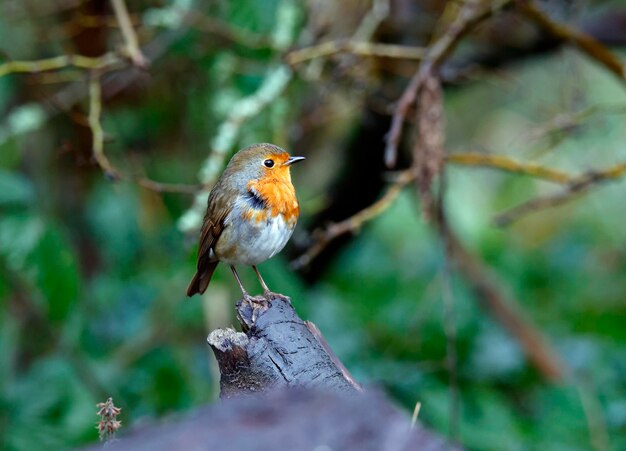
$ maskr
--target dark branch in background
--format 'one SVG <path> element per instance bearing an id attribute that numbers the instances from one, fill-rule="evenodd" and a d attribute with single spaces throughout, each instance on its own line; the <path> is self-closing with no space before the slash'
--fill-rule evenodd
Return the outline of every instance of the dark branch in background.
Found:
<path id="1" fill-rule="evenodd" d="M 398 102 L 393 115 L 391 128 L 388 135 L 384 158 L 388 167 L 394 167 L 397 159 L 397 153 L 404 123 L 410 107 L 414 104 L 419 90 L 423 83 L 435 72 L 444 60 L 456 47 L 462 38 L 477 25 L 501 8 L 509 4 L 510 0 L 501 2 L 497 5 L 484 4 L 481 0 L 467 0 L 463 4 L 455 20 L 435 42 L 427 47 L 424 57 L 417 71 L 410 81 Z"/>
<path id="2" fill-rule="evenodd" d="M 623 62 L 603 45 L 591 36 L 567 25 L 559 23 L 553 20 L 539 8 L 530 0 L 519 0 L 516 3 L 518 9 L 529 19 L 550 34 L 557 38 L 572 44 L 591 58 L 602 65 L 619 78 L 622 82 L 626 81 L 626 69 Z"/>
<path id="3" fill-rule="evenodd" d="M 565 376 L 565 366 L 541 332 L 533 326 L 523 313 L 516 302 L 507 295 L 497 282 L 495 277 L 480 260 L 469 252 L 463 245 L 449 225 L 443 209 L 438 206 L 436 210 L 432 212 L 431 217 L 435 218 L 436 229 L 439 233 L 448 250 L 448 254 L 456 268 L 475 293 L 476 300 L 486 311 L 493 315 L 518 342 L 529 359 L 544 377 L 553 381 L 562 381 Z"/>

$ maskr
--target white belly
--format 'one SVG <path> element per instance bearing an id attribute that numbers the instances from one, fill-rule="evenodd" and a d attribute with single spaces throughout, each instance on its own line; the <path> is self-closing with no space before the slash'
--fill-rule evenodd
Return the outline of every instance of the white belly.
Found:
<path id="1" fill-rule="evenodd" d="M 229 220 L 215 247 L 215 254 L 219 260 L 230 265 L 242 264 L 247 265 L 256 265 L 269 259 L 282 250 L 291 236 L 295 224 L 289 225 L 284 219 L 280 214 L 276 217 L 258 222 L 254 221 L 238 221 Z"/>

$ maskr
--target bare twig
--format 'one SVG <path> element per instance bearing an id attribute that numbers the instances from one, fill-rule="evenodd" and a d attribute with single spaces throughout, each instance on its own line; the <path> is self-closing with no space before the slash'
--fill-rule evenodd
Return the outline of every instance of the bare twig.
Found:
<path id="1" fill-rule="evenodd" d="M 62 55 L 55 57 L 38 60 L 26 61 L 10 61 L 0 64 L 0 77 L 4 76 L 11 73 L 34 73 L 57 70 L 72 67 L 84 69 L 97 70 L 101 72 L 110 69 L 120 67 L 123 63 L 116 54 L 110 52 L 98 57 L 90 57 L 79 55 Z"/>
<path id="2" fill-rule="evenodd" d="M 112 5 L 125 42 L 126 50 L 130 59 L 134 65 L 145 69 L 150 63 L 139 47 L 137 36 L 131 22 L 131 20 L 124 0 L 111 0 Z"/>
<path id="3" fill-rule="evenodd" d="M 415 102 L 419 89 L 429 75 L 435 74 L 439 66 L 448 55 L 454 50 L 461 39 L 478 24 L 512 1 L 513 0 L 505 0 L 493 5 L 489 2 L 483 2 L 479 0 L 466 0 L 462 6 L 456 18 L 445 31 L 433 44 L 429 45 L 417 71 L 410 81 L 398 102 L 393 115 L 391 128 L 387 137 L 387 143 L 385 151 L 385 162 L 388 167 L 396 166 L 397 151 L 405 119 L 411 106 Z"/>
<path id="4" fill-rule="evenodd" d="M 93 71 L 89 81 L 89 111 L 88 122 L 92 135 L 92 150 L 94 158 L 102 170 L 106 178 L 116 181 L 121 179 L 118 172 L 110 163 L 104 152 L 104 132 L 100 120 L 102 105 L 101 92 L 100 73 Z"/>
<path id="5" fill-rule="evenodd" d="M 475 152 L 466 152 L 462 153 L 457 153 L 446 155 L 446 162 L 459 165 L 483 167 L 487 167 L 529 176 L 557 183 L 567 183 L 571 181 L 574 176 L 558 170 L 542 166 L 535 163 L 522 163 L 502 155 L 492 155 Z"/>
<path id="6" fill-rule="evenodd" d="M 605 182 L 612 181 L 626 175 L 626 163 L 621 163 L 604 170 L 598 171 L 590 171 L 572 179 L 566 189 L 557 193 L 532 199 L 498 215 L 494 219 L 494 223 L 499 226 L 506 226 L 518 220 L 525 215 L 548 208 L 561 205 L 583 195 L 595 185 Z"/>
<path id="7" fill-rule="evenodd" d="M 111 164 L 104 151 L 104 132 L 100 121 L 102 106 L 102 98 L 100 76 L 98 72 L 94 71 L 91 75 L 89 83 L 89 106 L 88 125 L 92 134 L 92 150 L 94 158 L 96 162 L 103 172 L 106 178 L 113 181 L 119 181 L 123 179 L 131 180 L 143 187 L 159 193 L 166 192 L 188 194 L 195 194 L 201 189 L 201 185 L 172 184 L 157 182 L 145 177 L 132 177 L 121 173 L 116 167 Z"/>
<path id="8" fill-rule="evenodd" d="M 285 57 L 286 62 L 293 66 L 318 58 L 330 56 L 339 53 L 350 53 L 362 56 L 387 58 L 417 60 L 421 60 L 424 55 L 424 49 L 419 47 L 408 46 L 355 41 L 349 40 L 334 40 L 295 50 L 290 51 Z"/>
<path id="9" fill-rule="evenodd" d="M 292 267 L 298 269 L 307 266 L 331 241 L 344 234 L 357 231 L 367 222 L 375 218 L 384 212 L 391 206 L 405 186 L 415 180 L 415 174 L 411 168 L 400 173 L 396 181 L 390 186 L 385 194 L 377 201 L 350 217 L 340 222 L 328 226 L 324 229 L 317 230 L 313 232 L 314 243 L 301 255 L 291 262 Z"/>
<path id="10" fill-rule="evenodd" d="M 554 21 L 530 0 L 521 0 L 515 3 L 520 11 L 531 20 L 549 33 L 558 38 L 571 43 L 594 60 L 605 67 L 623 82 L 626 82 L 626 68 L 623 62 L 614 54 L 594 38 L 589 35 L 564 24 Z"/>

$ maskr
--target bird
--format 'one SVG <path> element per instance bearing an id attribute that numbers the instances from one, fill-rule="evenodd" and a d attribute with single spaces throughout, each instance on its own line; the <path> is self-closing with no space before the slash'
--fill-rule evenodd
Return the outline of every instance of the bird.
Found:
<path id="1" fill-rule="evenodd" d="M 282 148 L 268 143 L 252 144 L 235 153 L 210 192 L 199 240 L 196 272 L 187 289 L 187 296 L 204 293 L 218 264 L 222 262 L 229 265 L 245 299 L 253 299 L 244 287 L 234 265 L 252 266 L 266 295 L 272 293 L 259 272 L 257 265 L 271 258 L 283 249 L 291 236 L 296 225 L 300 210 L 294 187 L 292 183 L 290 169 L 292 164 L 305 160 L 303 156 L 292 156 Z"/>

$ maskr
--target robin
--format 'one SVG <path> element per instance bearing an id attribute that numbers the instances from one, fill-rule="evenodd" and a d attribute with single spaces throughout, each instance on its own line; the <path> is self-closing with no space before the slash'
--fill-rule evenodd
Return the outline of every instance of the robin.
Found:
<path id="1" fill-rule="evenodd" d="M 263 143 L 252 145 L 241 150 L 232 157 L 225 170 L 209 194 L 207 211 L 204 218 L 200 236 L 196 273 L 188 286 L 187 293 L 190 297 L 197 293 L 204 293 L 219 262 L 229 264 L 245 299 L 251 297 L 243 286 L 234 265 L 250 265 L 254 270 L 266 294 L 271 293 L 257 269 L 258 264 L 272 257 L 283 249 L 293 232 L 299 215 L 299 204 L 291 181 L 290 168 L 292 164 L 304 160 L 302 156 L 290 156 L 286 151 L 275 145 Z"/>

